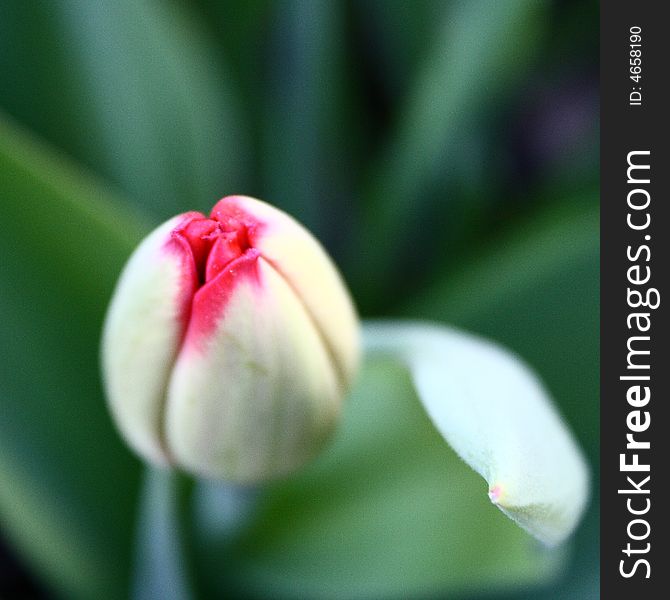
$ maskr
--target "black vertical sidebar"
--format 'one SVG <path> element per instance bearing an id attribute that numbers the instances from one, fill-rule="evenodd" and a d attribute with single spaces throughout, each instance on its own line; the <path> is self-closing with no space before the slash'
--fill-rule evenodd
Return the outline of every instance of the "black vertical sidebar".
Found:
<path id="1" fill-rule="evenodd" d="M 670 328 L 668 323 L 670 256 L 670 151 L 669 127 L 670 95 L 670 26 L 664 1 L 601 2 L 601 516 L 601 598 L 661 599 L 669 597 L 670 575 L 670 502 L 664 492 L 670 472 Z"/>

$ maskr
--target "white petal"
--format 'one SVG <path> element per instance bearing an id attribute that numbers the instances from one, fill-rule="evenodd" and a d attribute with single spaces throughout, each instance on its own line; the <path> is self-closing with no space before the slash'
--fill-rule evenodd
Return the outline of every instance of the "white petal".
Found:
<path id="1" fill-rule="evenodd" d="M 260 200 L 243 196 L 237 196 L 233 198 L 246 211 L 266 224 L 260 235 L 254 239 L 254 245 L 283 277 L 304 304 L 310 316 L 315 322 L 332 356 L 345 388 L 352 381 L 358 366 L 360 350 L 359 329 L 358 319 L 344 283 L 334 264 L 317 240 L 301 225 L 287 214 Z"/>
<path id="2" fill-rule="evenodd" d="M 135 251 L 124 268 L 109 306 L 102 338 L 102 364 L 105 387 L 111 410 L 126 440 L 142 455 L 155 462 L 166 464 L 168 460 L 161 443 L 162 415 L 166 387 L 182 333 L 182 327 L 179 320 L 182 264 L 178 254 L 165 252 L 164 247 L 172 230 L 183 217 L 178 216 L 161 225 L 146 238 Z"/>
<path id="3" fill-rule="evenodd" d="M 394 355 L 409 367 L 419 397 L 435 426 L 459 455 L 487 481 L 492 502 L 531 534 L 548 545 L 559 544 L 574 530 L 584 510 L 588 495 L 589 480 L 586 464 L 580 449 L 537 378 L 518 358 L 500 347 L 479 338 L 443 326 L 413 323 L 370 322 L 364 328 L 364 345 L 367 353 L 380 353 Z"/>
<path id="4" fill-rule="evenodd" d="M 342 399 L 332 362 L 312 321 L 289 285 L 264 259 L 258 258 L 258 282 L 237 280 L 219 322 L 202 347 L 191 345 L 188 337 L 175 365 L 168 392 L 166 438 L 172 455 L 180 466 L 204 476 L 247 482 L 261 481 L 286 474 L 301 466 L 321 449 L 336 424 Z"/>

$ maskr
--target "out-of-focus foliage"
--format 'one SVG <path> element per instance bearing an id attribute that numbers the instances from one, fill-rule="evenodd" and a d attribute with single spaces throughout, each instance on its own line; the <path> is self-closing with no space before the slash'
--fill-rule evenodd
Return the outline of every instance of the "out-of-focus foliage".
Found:
<path id="1" fill-rule="evenodd" d="M 220 197 L 237 191 L 259 196 L 293 213 L 323 240 L 343 270 L 363 315 L 426 318 L 461 326 L 508 345 L 539 371 L 590 458 L 596 482 L 598 473 L 598 342 L 597 3 L 584 0 L 360 1 L 179 0 L 110 2 L 7 0 L 0 4 L 0 204 L 4 225 L 0 243 L 0 391 L 0 523 L 6 544 L 27 569 L 16 590 L 30 577 L 38 588 L 63 597 L 100 598 L 151 595 L 162 569 L 183 560 L 184 573 L 172 573 L 184 596 L 235 590 L 247 596 L 405 597 L 410 594 L 476 598 L 591 598 L 598 593 L 598 497 L 578 531 L 567 568 L 559 569 L 560 557 L 540 554 L 528 536 L 487 503 L 485 485 L 459 462 L 430 427 L 402 373 L 382 363 L 367 366 L 331 450 L 300 476 L 259 493 L 235 491 L 241 512 L 215 538 L 190 525 L 190 484 L 152 474 L 143 490 L 139 464 L 123 446 L 108 417 L 98 375 L 98 333 L 116 275 L 135 242 L 147 229 L 183 209 L 206 210 Z"/>
<path id="2" fill-rule="evenodd" d="M 240 186 L 245 167 L 247 135 L 237 104 L 236 92 L 224 63 L 215 60 L 215 49 L 192 14 L 175 3 L 125 0 L 106 3 L 83 0 L 61 0 L 53 3 L 6 1 L 0 11 L 0 58 L 3 68 L 2 106 L 41 135 L 98 172 L 158 218 L 178 212 L 185 206 L 206 210 L 223 187 Z"/>
<path id="3" fill-rule="evenodd" d="M 68 593 L 97 597 L 109 593 L 121 595 L 130 570 L 134 514 L 139 480 L 139 466 L 122 445 L 106 413 L 100 385 L 97 349 L 100 323 L 118 271 L 141 231 L 141 226 L 115 207 L 118 202 L 69 164 L 44 151 L 9 123 L 0 121 L 0 193 L 5 230 L 0 242 L 2 343 L 0 347 L 3 405 L 0 423 L 0 515 L 6 531 L 47 580 Z"/>
<path id="4" fill-rule="evenodd" d="M 542 551 L 534 540 L 498 510 L 492 510 L 485 482 L 458 458 L 431 423 L 403 370 L 393 365 L 375 361 L 365 368 L 349 403 L 339 435 L 327 453 L 302 475 L 273 489 L 261 500 L 253 525 L 225 550 L 205 542 L 204 554 L 213 575 L 207 579 L 219 584 L 217 597 L 223 590 L 250 591 L 260 597 L 269 594 L 282 598 L 343 598 L 427 597 L 444 594 L 447 598 L 465 590 L 505 590 L 551 579 L 561 563 L 562 552 Z M 212 556 L 223 556 L 231 568 L 223 571 Z"/>

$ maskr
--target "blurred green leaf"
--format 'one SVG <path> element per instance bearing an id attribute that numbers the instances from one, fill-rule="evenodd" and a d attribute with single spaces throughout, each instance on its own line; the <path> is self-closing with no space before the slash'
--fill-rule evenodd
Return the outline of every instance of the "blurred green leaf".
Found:
<path id="1" fill-rule="evenodd" d="M 248 152 L 245 132 L 233 82 L 224 65 L 186 5 L 180 7 L 177 3 L 127 0 L 106 3 L 66 0 L 50 4 L 13 1 L 3 3 L 0 13 L 0 43 L 4 45 L 4 59 L 0 64 L 0 77 L 11 85 L 1 86 L 0 104 L 22 122 L 117 184 L 130 199 L 148 208 L 160 220 L 187 209 L 209 210 L 214 201 L 224 195 L 241 191 Z"/>
<path id="2" fill-rule="evenodd" d="M 216 48 L 217 55 L 224 58 L 228 67 L 232 70 L 238 91 L 243 100 L 249 120 L 250 127 L 254 128 L 253 135 L 257 134 L 255 127 L 261 125 L 262 120 L 253 117 L 260 114 L 262 105 L 265 100 L 267 80 L 265 70 L 258 67 L 266 62 L 266 45 L 270 30 L 274 22 L 274 11 L 277 3 L 272 0 L 227 0 L 223 3 L 219 0 L 192 0 L 187 4 L 202 13 L 202 20 L 209 30 L 212 43 Z"/>
<path id="3" fill-rule="evenodd" d="M 0 422 L 0 517 L 3 528 L 39 574 L 66 597 L 97 598 L 122 598 L 127 595 L 135 504 L 138 490 L 139 468 L 112 428 L 100 386 L 98 371 L 98 338 L 105 307 L 121 265 L 143 231 L 138 221 L 115 208 L 116 202 L 92 179 L 44 148 L 0 116 L 0 195 L 5 226 L 0 241 L 0 319 L 2 326 L 0 345 L 0 377 L 3 407 Z"/>
<path id="4" fill-rule="evenodd" d="M 365 213 L 359 224 L 359 233 L 350 258 L 353 282 L 364 292 L 362 300 L 366 307 L 370 295 L 389 290 L 398 267 L 398 260 L 412 253 L 422 233 L 420 218 L 452 200 L 430 192 L 435 182 L 449 177 L 465 142 L 463 132 L 474 126 L 477 117 L 494 102 L 498 105 L 523 78 L 536 56 L 534 50 L 541 37 L 546 3 L 535 0 L 514 0 L 507 2 L 477 1 L 454 3 L 444 13 L 419 70 L 396 120 L 396 128 L 370 172 L 364 195 L 366 199 Z M 363 285 L 374 272 L 375 286 Z M 375 231 L 380 232 L 372 241 L 369 236 Z"/>
<path id="5" fill-rule="evenodd" d="M 365 32 L 365 38 L 369 40 L 371 57 L 375 60 L 374 83 L 382 85 L 387 94 L 393 99 L 400 97 L 410 82 L 414 73 L 425 58 L 430 42 L 439 30 L 441 21 L 450 5 L 442 0 L 416 0 L 410 3 L 403 0 L 358 0 L 352 7 Z"/>
<path id="6" fill-rule="evenodd" d="M 243 591 L 253 597 L 312 598 L 399 598 L 449 595 L 469 590 L 510 589 L 546 580 L 557 572 L 563 553 L 545 551 L 527 534 L 489 503 L 486 482 L 459 460 L 428 419 L 404 371 L 390 362 L 376 361 L 366 365 L 356 389 L 346 406 L 344 421 L 330 449 L 305 472 L 288 482 L 275 485 L 260 502 L 254 524 L 229 545 L 216 546 L 216 538 L 207 540 L 202 555 L 209 557 L 210 576 L 217 577 L 220 590 Z"/>
<path id="7" fill-rule="evenodd" d="M 355 125 L 354 112 L 355 96 L 351 78 L 351 70 L 347 68 L 347 47 L 342 43 L 346 29 L 346 7 L 341 3 L 305 0 L 274 5 L 275 12 L 270 42 L 269 67 L 264 81 L 263 108 L 262 173 L 264 184 L 263 194 L 272 202 L 296 216 L 328 246 L 345 238 L 343 224 L 354 207 L 353 181 L 361 166 L 360 155 L 361 141 Z M 335 221 L 340 227 L 327 226 Z"/>

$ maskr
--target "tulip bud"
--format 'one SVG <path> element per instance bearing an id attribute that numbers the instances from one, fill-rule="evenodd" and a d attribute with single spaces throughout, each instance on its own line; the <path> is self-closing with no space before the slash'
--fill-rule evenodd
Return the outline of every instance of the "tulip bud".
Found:
<path id="1" fill-rule="evenodd" d="M 338 421 L 342 400 L 355 374 L 359 356 L 359 325 L 350 297 L 331 260 L 316 240 L 292 218 L 268 204 L 248 197 L 232 196 L 217 202 L 209 218 L 197 212 L 184 213 L 159 226 L 139 245 L 123 270 L 108 311 L 102 342 L 102 358 L 104 382 L 111 411 L 125 439 L 142 456 L 153 463 L 172 464 L 198 475 L 247 482 L 259 481 L 287 474 L 303 465 L 320 451 Z"/>

